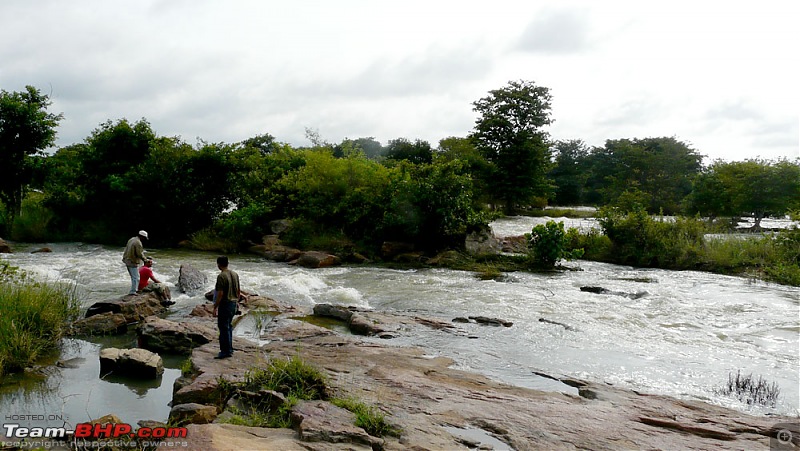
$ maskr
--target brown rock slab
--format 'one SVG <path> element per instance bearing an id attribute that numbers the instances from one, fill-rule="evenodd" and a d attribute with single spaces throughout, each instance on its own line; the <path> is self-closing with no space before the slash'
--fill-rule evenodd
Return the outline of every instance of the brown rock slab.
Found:
<path id="1" fill-rule="evenodd" d="M 127 376 L 141 377 L 147 379 L 153 379 L 159 377 L 164 371 L 162 358 L 159 355 L 144 349 L 137 348 L 129 349 L 106 348 L 101 350 L 99 355 L 100 363 L 100 370 L 103 375 L 113 372 L 119 373 L 123 373 Z"/>
<path id="2" fill-rule="evenodd" d="M 217 407 L 195 403 L 188 403 L 176 405 L 170 410 L 168 424 L 180 425 L 191 424 L 207 424 L 213 422 L 217 415 Z"/>
<path id="3" fill-rule="evenodd" d="M 366 445 L 371 448 L 382 447 L 383 440 L 369 435 L 362 428 L 355 426 L 355 414 L 349 411 L 331 404 L 325 401 L 300 401 L 292 410 L 291 416 L 293 424 L 298 431 L 300 440 L 307 442 L 349 443 Z"/>
<path id="4" fill-rule="evenodd" d="M 124 315 L 108 311 L 103 313 L 75 321 L 71 326 L 70 335 L 99 335 L 120 334 L 127 331 L 127 321 Z"/>
<path id="5" fill-rule="evenodd" d="M 162 299 L 154 292 L 148 292 L 135 295 L 127 295 L 120 298 L 97 302 L 88 308 L 85 316 L 86 318 L 106 312 L 117 313 L 123 315 L 128 323 L 133 323 L 141 321 L 149 316 L 162 314 L 166 311 L 166 307 L 162 303 Z"/>
<path id="6" fill-rule="evenodd" d="M 218 338 L 218 330 L 209 322 L 188 321 L 176 322 L 159 318 L 154 315 L 145 319 L 137 329 L 138 338 L 140 347 L 154 351 L 178 354 L 189 354 L 192 349 L 210 342 Z"/>

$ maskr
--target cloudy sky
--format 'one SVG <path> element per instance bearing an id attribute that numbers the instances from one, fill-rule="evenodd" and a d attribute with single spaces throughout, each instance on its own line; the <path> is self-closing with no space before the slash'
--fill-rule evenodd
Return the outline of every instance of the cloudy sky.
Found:
<path id="1" fill-rule="evenodd" d="M 800 47 L 800 2 L 787 0 L 731 1 L 695 0 L 644 1 L 500 0 L 419 1 L 339 0 L 304 1 L 192 0 L 1 0 L 0 5 L 0 89 L 18 91 L 31 84 L 52 97 L 51 111 L 65 115 L 58 129 L 58 146 L 81 142 L 106 120 L 147 118 L 158 135 L 183 137 L 185 141 L 236 142 L 265 132 L 293 145 L 308 145 L 305 128 L 316 130 L 323 139 L 336 143 L 345 138 L 373 137 L 383 143 L 399 137 L 428 140 L 435 147 L 443 137 L 468 135 L 475 123 L 472 103 L 513 80 L 528 80 L 549 88 L 553 97 L 551 135 L 554 139 L 580 139 L 595 147 L 609 139 L 675 136 L 711 159 L 800 157 Z"/>

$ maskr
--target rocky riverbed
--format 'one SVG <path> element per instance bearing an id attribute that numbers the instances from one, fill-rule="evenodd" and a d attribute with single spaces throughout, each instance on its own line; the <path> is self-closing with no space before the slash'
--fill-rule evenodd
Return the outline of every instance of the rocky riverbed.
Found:
<path id="1" fill-rule="evenodd" d="M 262 328 L 261 345 L 237 337 L 233 359 L 214 360 L 219 348 L 215 339 L 191 350 L 192 375 L 176 380 L 171 421 L 185 423 L 188 429 L 187 450 L 258 450 L 262 449 L 311 450 L 358 449 L 420 450 L 473 449 L 767 449 L 778 424 L 796 422 L 796 418 L 754 416 L 696 401 L 686 401 L 551 375 L 553 379 L 577 389 L 577 394 L 539 391 L 502 384 L 480 375 L 450 368 L 451 359 L 428 355 L 419 348 L 393 346 L 390 338 L 430 327 L 442 333 L 463 334 L 458 324 L 418 316 L 318 306 L 317 314 L 336 318 L 362 335 L 344 334 L 297 319 L 315 314 L 307 309 L 283 305 L 267 298 L 253 297 L 248 300 L 270 310 L 275 316 Z M 220 384 L 241 382 L 249 369 L 263 366 L 271 359 L 284 359 L 296 356 L 327 374 L 329 391 L 339 397 L 353 397 L 380 409 L 390 424 L 402 431 L 398 436 L 373 437 L 353 424 L 352 414 L 325 401 L 305 401 L 293 407 L 293 428 L 258 428 L 225 423 L 231 403 L 218 397 Z M 146 322 L 149 336 L 158 336 L 160 330 L 173 337 L 187 326 L 163 320 Z M 213 325 L 214 319 L 202 315 L 201 310 L 188 322 L 201 330 Z"/>

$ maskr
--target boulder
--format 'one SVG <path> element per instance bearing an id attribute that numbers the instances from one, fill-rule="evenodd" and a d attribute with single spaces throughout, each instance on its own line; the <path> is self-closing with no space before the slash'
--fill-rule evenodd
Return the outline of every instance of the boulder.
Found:
<path id="1" fill-rule="evenodd" d="M 316 304 L 313 309 L 313 314 L 317 316 L 328 317 L 339 319 L 348 323 L 353 314 L 352 310 L 345 306 L 339 305 L 326 304 Z"/>
<path id="2" fill-rule="evenodd" d="M 0 239 L 0 253 L 12 253 L 12 251 L 10 245 L 1 238 Z"/>
<path id="3" fill-rule="evenodd" d="M 526 236 L 510 236 L 502 239 L 500 243 L 502 252 L 511 253 L 525 253 L 528 251 L 527 246 L 528 242 Z"/>
<path id="4" fill-rule="evenodd" d="M 280 219 L 278 220 L 274 220 L 269 223 L 270 230 L 277 236 L 289 229 L 290 229 L 292 225 L 292 221 L 288 219 Z"/>
<path id="5" fill-rule="evenodd" d="M 291 418 L 293 424 L 298 431 L 300 439 L 305 442 L 349 443 L 366 445 L 375 449 L 383 449 L 383 440 L 371 436 L 363 429 L 354 425 L 355 421 L 355 414 L 345 409 L 333 405 L 324 401 L 301 401 L 292 409 Z"/>
<path id="6" fill-rule="evenodd" d="M 186 404 L 180 404 L 176 405 L 170 410 L 168 424 L 180 426 L 188 424 L 205 424 L 212 423 L 216 418 L 218 413 L 216 407 L 195 403 L 190 403 Z"/>
<path id="7" fill-rule="evenodd" d="M 492 255 L 500 253 L 502 247 L 500 241 L 495 237 L 490 228 L 487 227 L 486 229 L 468 234 L 465 240 L 465 250 L 471 255 Z"/>
<path id="8" fill-rule="evenodd" d="M 47 247 L 44 247 L 31 251 L 31 254 L 40 253 L 51 253 L 53 252 L 51 248 Z"/>
<path id="9" fill-rule="evenodd" d="M 350 318 L 349 325 L 350 331 L 355 334 L 364 335 L 377 335 L 386 332 L 379 321 L 376 321 L 357 313 L 353 313 Z"/>
<path id="10" fill-rule="evenodd" d="M 144 349 L 137 348 L 129 349 L 106 348 L 100 351 L 100 370 L 102 375 L 115 372 L 130 376 L 153 379 L 164 373 L 163 362 L 159 355 Z"/>
<path id="11" fill-rule="evenodd" d="M 316 251 L 310 251 L 302 254 L 299 258 L 292 262 L 300 266 L 308 268 L 323 268 L 338 265 L 341 263 L 341 259 L 336 256 L 322 252 Z"/>
<path id="12" fill-rule="evenodd" d="M 157 293 L 153 292 L 148 292 L 135 295 L 127 295 L 120 298 L 97 302 L 88 308 L 85 317 L 87 318 L 107 312 L 117 313 L 123 315 L 127 323 L 135 323 L 141 321 L 147 317 L 164 313 L 166 309 Z"/>
<path id="13" fill-rule="evenodd" d="M 159 318 L 154 315 L 145 319 L 143 323 L 137 328 L 139 346 L 148 350 L 180 354 L 189 354 L 194 348 L 210 342 L 217 338 L 219 332 L 210 324 L 188 321 L 176 322 Z"/>
<path id="14" fill-rule="evenodd" d="M 302 255 L 302 251 L 297 249 L 282 245 L 277 235 L 269 235 L 262 237 L 263 244 L 255 245 L 249 248 L 249 252 L 256 254 L 273 261 L 286 262 L 298 259 Z"/>
<path id="15" fill-rule="evenodd" d="M 184 293 L 189 293 L 204 288 L 207 282 L 207 278 L 205 274 L 188 264 L 182 264 L 179 269 L 178 288 Z"/>
<path id="16" fill-rule="evenodd" d="M 73 323 L 70 330 L 70 335 L 114 335 L 126 332 L 128 323 L 124 315 L 107 311 L 100 314 L 78 320 Z"/>

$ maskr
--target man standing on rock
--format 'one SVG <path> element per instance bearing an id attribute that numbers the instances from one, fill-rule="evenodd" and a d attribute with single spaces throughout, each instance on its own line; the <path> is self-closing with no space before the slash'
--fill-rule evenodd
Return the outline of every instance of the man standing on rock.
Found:
<path id="1" fill-rule="evenodd" d="M 137 236 L 131 238 L 128 241 L 124 251 L 122 260 L 126 266 L 131 279 L 131 287 L 128 295 L 136 294 L 139 283 L 139 273 L 138 269 L 140 260 L 143 265 L 145 262 L 144 251 L 141 239 L 148 239 L 148 234 L 145 230 L 140 230 Z"/>
<path id="2" fill-rule="evenodd" d="M 217 258 L 217 265 L 220 271 L 216 281 L 214 293 L 214 305 L 213 316 L 218 318 L 220 352 L 216 358 L 220 359 L 232 357 L 233 351 L 233 347 L 232 343 L 233 335 L 233 330 L 232 321 L 237 308 L 237 304 L 240 294 L 240 287 L 238 273 L 228 269 L 229 262 L 227 256 L 221 256 Z"/>

